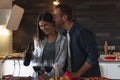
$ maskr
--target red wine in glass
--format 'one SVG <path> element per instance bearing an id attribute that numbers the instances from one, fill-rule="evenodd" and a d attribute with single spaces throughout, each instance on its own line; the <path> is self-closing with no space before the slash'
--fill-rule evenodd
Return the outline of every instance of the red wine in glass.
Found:
<path id="1" fill-rule="evenodd" d="M 48 73 L 52 70 L 53 66 L 43 66 L 45 67 L 45 71 Z"/>
<path id="2" fill-rule="evenodd" d="M 36 75 L 40 75 L 44 73 L 44 72 L 45 71 L 41 70 L 41 66 L 33 66 L 34 71 L 38 74 Z"/>
<path id="3" fill-rule="evenodd" d="M 41 66 L 33 66 L 33 68 L 35 72 L 39 72 L 41 68 Z"/>

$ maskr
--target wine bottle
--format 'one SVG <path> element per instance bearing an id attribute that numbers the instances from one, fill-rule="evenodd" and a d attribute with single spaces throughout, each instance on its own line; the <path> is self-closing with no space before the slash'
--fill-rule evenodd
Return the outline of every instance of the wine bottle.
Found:
<path id="1" fill-rule="evenodd" d="M 30 42 L 26 50 L 25 51 L 25 55 L 23 64 L 26 66 L 29 66 L 30 62 L 32 58 L 32 46 L 31 42 Z"/>

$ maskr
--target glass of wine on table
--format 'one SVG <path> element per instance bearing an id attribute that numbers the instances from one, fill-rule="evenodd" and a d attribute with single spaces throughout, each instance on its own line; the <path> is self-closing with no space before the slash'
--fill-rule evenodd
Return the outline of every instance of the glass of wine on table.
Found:
<path id="1" fill-rule="evenodd" d="M 45 71 L 45 73 L 50 73 L 53 67 L 53 61 L 51 60 L 44 60 L 43 64 Z"/>
<path id="2" fill-rule="evenodd" d="M 36 74 L 36 76 L 43 74 L 44 72 L 41 61 L 38 60 L 36 61 L 37 60 L 33 61 L 33 68 Z"/>

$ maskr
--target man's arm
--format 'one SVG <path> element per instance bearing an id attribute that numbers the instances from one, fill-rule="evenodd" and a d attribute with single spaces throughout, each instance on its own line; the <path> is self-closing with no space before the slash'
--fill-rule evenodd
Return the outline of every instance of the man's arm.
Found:
<path id="1" fill-rule="evenodd" d="M 76 72 L 72 73 L 72 77 L 74 78 L 78 78 L 79 77 L 89 69 L 93 66 L 92 65 L 86 61 L 85 62 L 81 68 Z"/>

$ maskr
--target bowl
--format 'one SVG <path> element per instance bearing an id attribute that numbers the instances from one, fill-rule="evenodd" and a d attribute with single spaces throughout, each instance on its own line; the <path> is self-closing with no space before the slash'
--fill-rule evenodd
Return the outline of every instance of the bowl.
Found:
<path id="1" fill-rule="evenodd" d="M 100 56 L 101 60 L 116 60 L 116 55 L 102 55 Z"/>
<path id="2" fill-rule="evenodd" d="M 105 59 L 108 60 L 115 60 L 116 58 L 116 56 L 106 56 Z"/>

